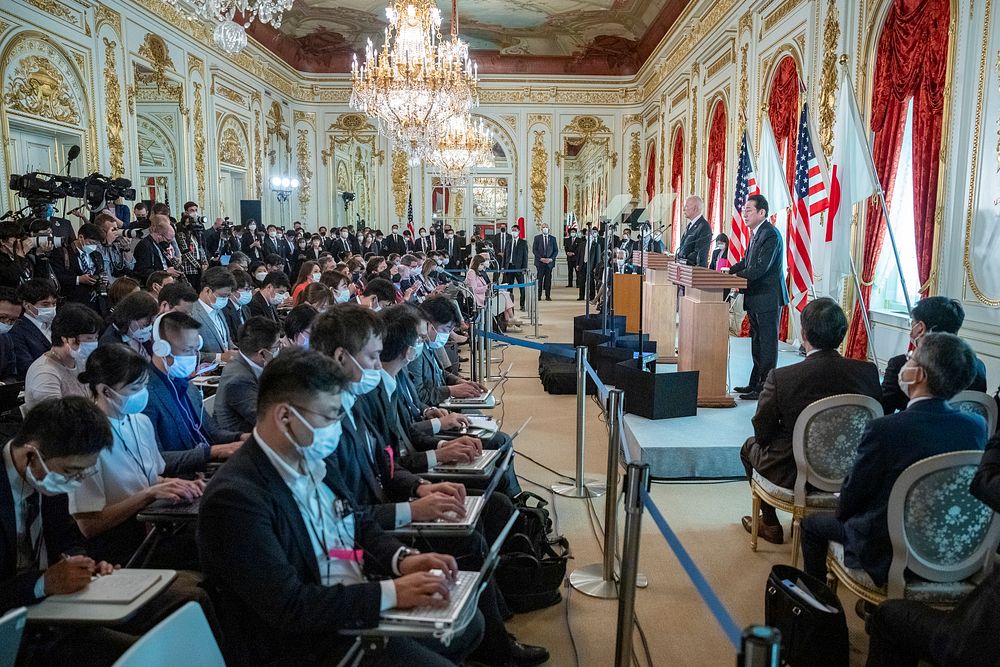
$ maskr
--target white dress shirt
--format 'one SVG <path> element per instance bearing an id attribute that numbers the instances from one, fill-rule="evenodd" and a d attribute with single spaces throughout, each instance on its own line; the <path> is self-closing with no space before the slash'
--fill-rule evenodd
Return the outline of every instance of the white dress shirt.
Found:
<path id="1" fill-rule="evenodd" d="M 3 448 L 3 457 L 12 494 L 16 534 L 17 573 L 37 567 L 43 567 L 47 559 L 43 543 L 41 546 L 39 562 L 35 562 L 34 553 L 36 544 L 42 539 L 42 521 L 39 497 L 39 512 L 31 526 L 27 526 L 27 499 L 38 492 L 20 476 L 14 465 L 11 452 L 11 445 L 9 441 Z M 44 595 L 44 574 L 36 582 L 33 594 L 40 600 Z"/>
<path id="2" fill-rule="evenodd" d="M 44 323 L 29 314 L 25 310 L 24 317 L 30 321 L 45 337 L 51 343 L 51 325 Z"/>
<path id="3" fill-rule="evenodd" d="M 230 347 L 229 334 L 228 326 L 223 317 L 221 310 L 216 310 L 211 306 L 206 304 L 200 298 L 196 301 L 208 314 L 209 318 L 213 323 L 220 336 L 226 349 Z"/>
<path id="4" fill-rule="evenodd" d="M 331 550 L 354 551 L 356 546 L 354 513 L 343 509 L 347 505 L 322 481 L 326 474 L 326 464 L 321 460 L 303 460 L 298 467 L 291 466 L 266 443 L 255 428 L 254 436 L 261 444 L 261 448 L 292 494 L 307 530 L 316 557 L 322 584 L 326 586 L 359 584 L 367 581 L 357 560 L 329 556 Z M 381 592 L 380 609 L 386 610 L 396 606 L 395 583 L 391 580 L 380 581 Z M 393 558 L 394 570 L 399 555 Z"/>

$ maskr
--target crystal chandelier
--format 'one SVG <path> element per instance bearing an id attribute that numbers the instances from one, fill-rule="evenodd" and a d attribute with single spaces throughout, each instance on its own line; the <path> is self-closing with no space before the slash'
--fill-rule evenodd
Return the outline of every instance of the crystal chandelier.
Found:
<path id="1" fill-rule="evenodd" d="M 283 14 L 292 7 L 293 0 L 166 0 L 172 5 L 184 13 L 190 20 L 197 16 L 217 23 L 213 33 L 213 38 L 217 46 L 229 53 L 238 53 L 247 45 L 246 28 L 250 26 L 255 19 L 280 29 Z M 238 14 L 241 21 L 235 20 Z"/>
<path id="2" fill-rule="evenodd" d="M 446 130 L 436 142 L 429 156 L 429 160 L 439 173 L 443 183 L 447 185 L 462 185 L 470 174 L 477 168 L 493 166 L 493 137 L 482 119 L 474 122 L 469 114 L 450 119 Z"/>
<path id="3" fill-rule="evenodd" d="M 452 23 L 452 40 L 441 44 L 441 15 L 433 0 L 395 0 L 386 10 L 388 22 L 382 49 L 378 52 L 369 39 L 366 46 L 364 65 L 359 65 L 356 55 L 352 64 L 352 106 L 376 119 L 380 131 L 416 158 L 426 158 L 436 145 L 436 140 L 446 131 L 449 119 L 469 112 L 478 102 L 478 77 L 476 68 L 468 56 L 468 47 L 458 39 L 455 18 Z"/>

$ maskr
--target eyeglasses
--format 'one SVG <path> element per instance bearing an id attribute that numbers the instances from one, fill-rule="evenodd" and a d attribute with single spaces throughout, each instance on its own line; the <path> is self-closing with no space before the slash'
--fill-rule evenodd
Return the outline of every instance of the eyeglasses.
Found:
<path id="1" fill-rule="evenodd" d="M 330 424 L 333 424 L 342 421 L 345 415 L 345 411 L 341 408 L 336 415 L 332 417 L 326 413 L 314 410 L 301 406 L 293 406 L 297 411 L 307 412 L 319 416 L 324 419 Z"/>

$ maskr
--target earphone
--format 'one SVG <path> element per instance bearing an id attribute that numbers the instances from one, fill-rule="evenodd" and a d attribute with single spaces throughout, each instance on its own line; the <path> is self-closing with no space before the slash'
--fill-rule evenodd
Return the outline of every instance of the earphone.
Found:
<path id="1" fill-rule="evenodd" d="M 151 349 L 153 355 L 161 358 L 171 356 L 172 350 L 169 342 L 161 337 L 160 329 L 162 320 L 167 313 L 162 313 L 154 319 L 152 327 L 152 337 L 153 343 Z M 203 338 L 199 334 L 198 341 L 198 350 L 201 350 L 203 346 Z"/>

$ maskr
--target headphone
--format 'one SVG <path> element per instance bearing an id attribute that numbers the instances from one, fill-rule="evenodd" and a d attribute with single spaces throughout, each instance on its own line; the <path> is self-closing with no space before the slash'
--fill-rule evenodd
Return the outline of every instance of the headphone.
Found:
<path id="1" fill-rule="evenodd" d="M 162 320 L 167 313 L 162 313 L 154 319 L 152 327 L 152 337 L 153 343 L 151 349 L 153 355 L 160 357 L 164 357 L 171 356 L 172 352 L 171 346 L 169 342 L 161 337 L 160 329 Z M 203 339 L 199 333 L 197 350 L 201 350 L 203 346 Z"/>

